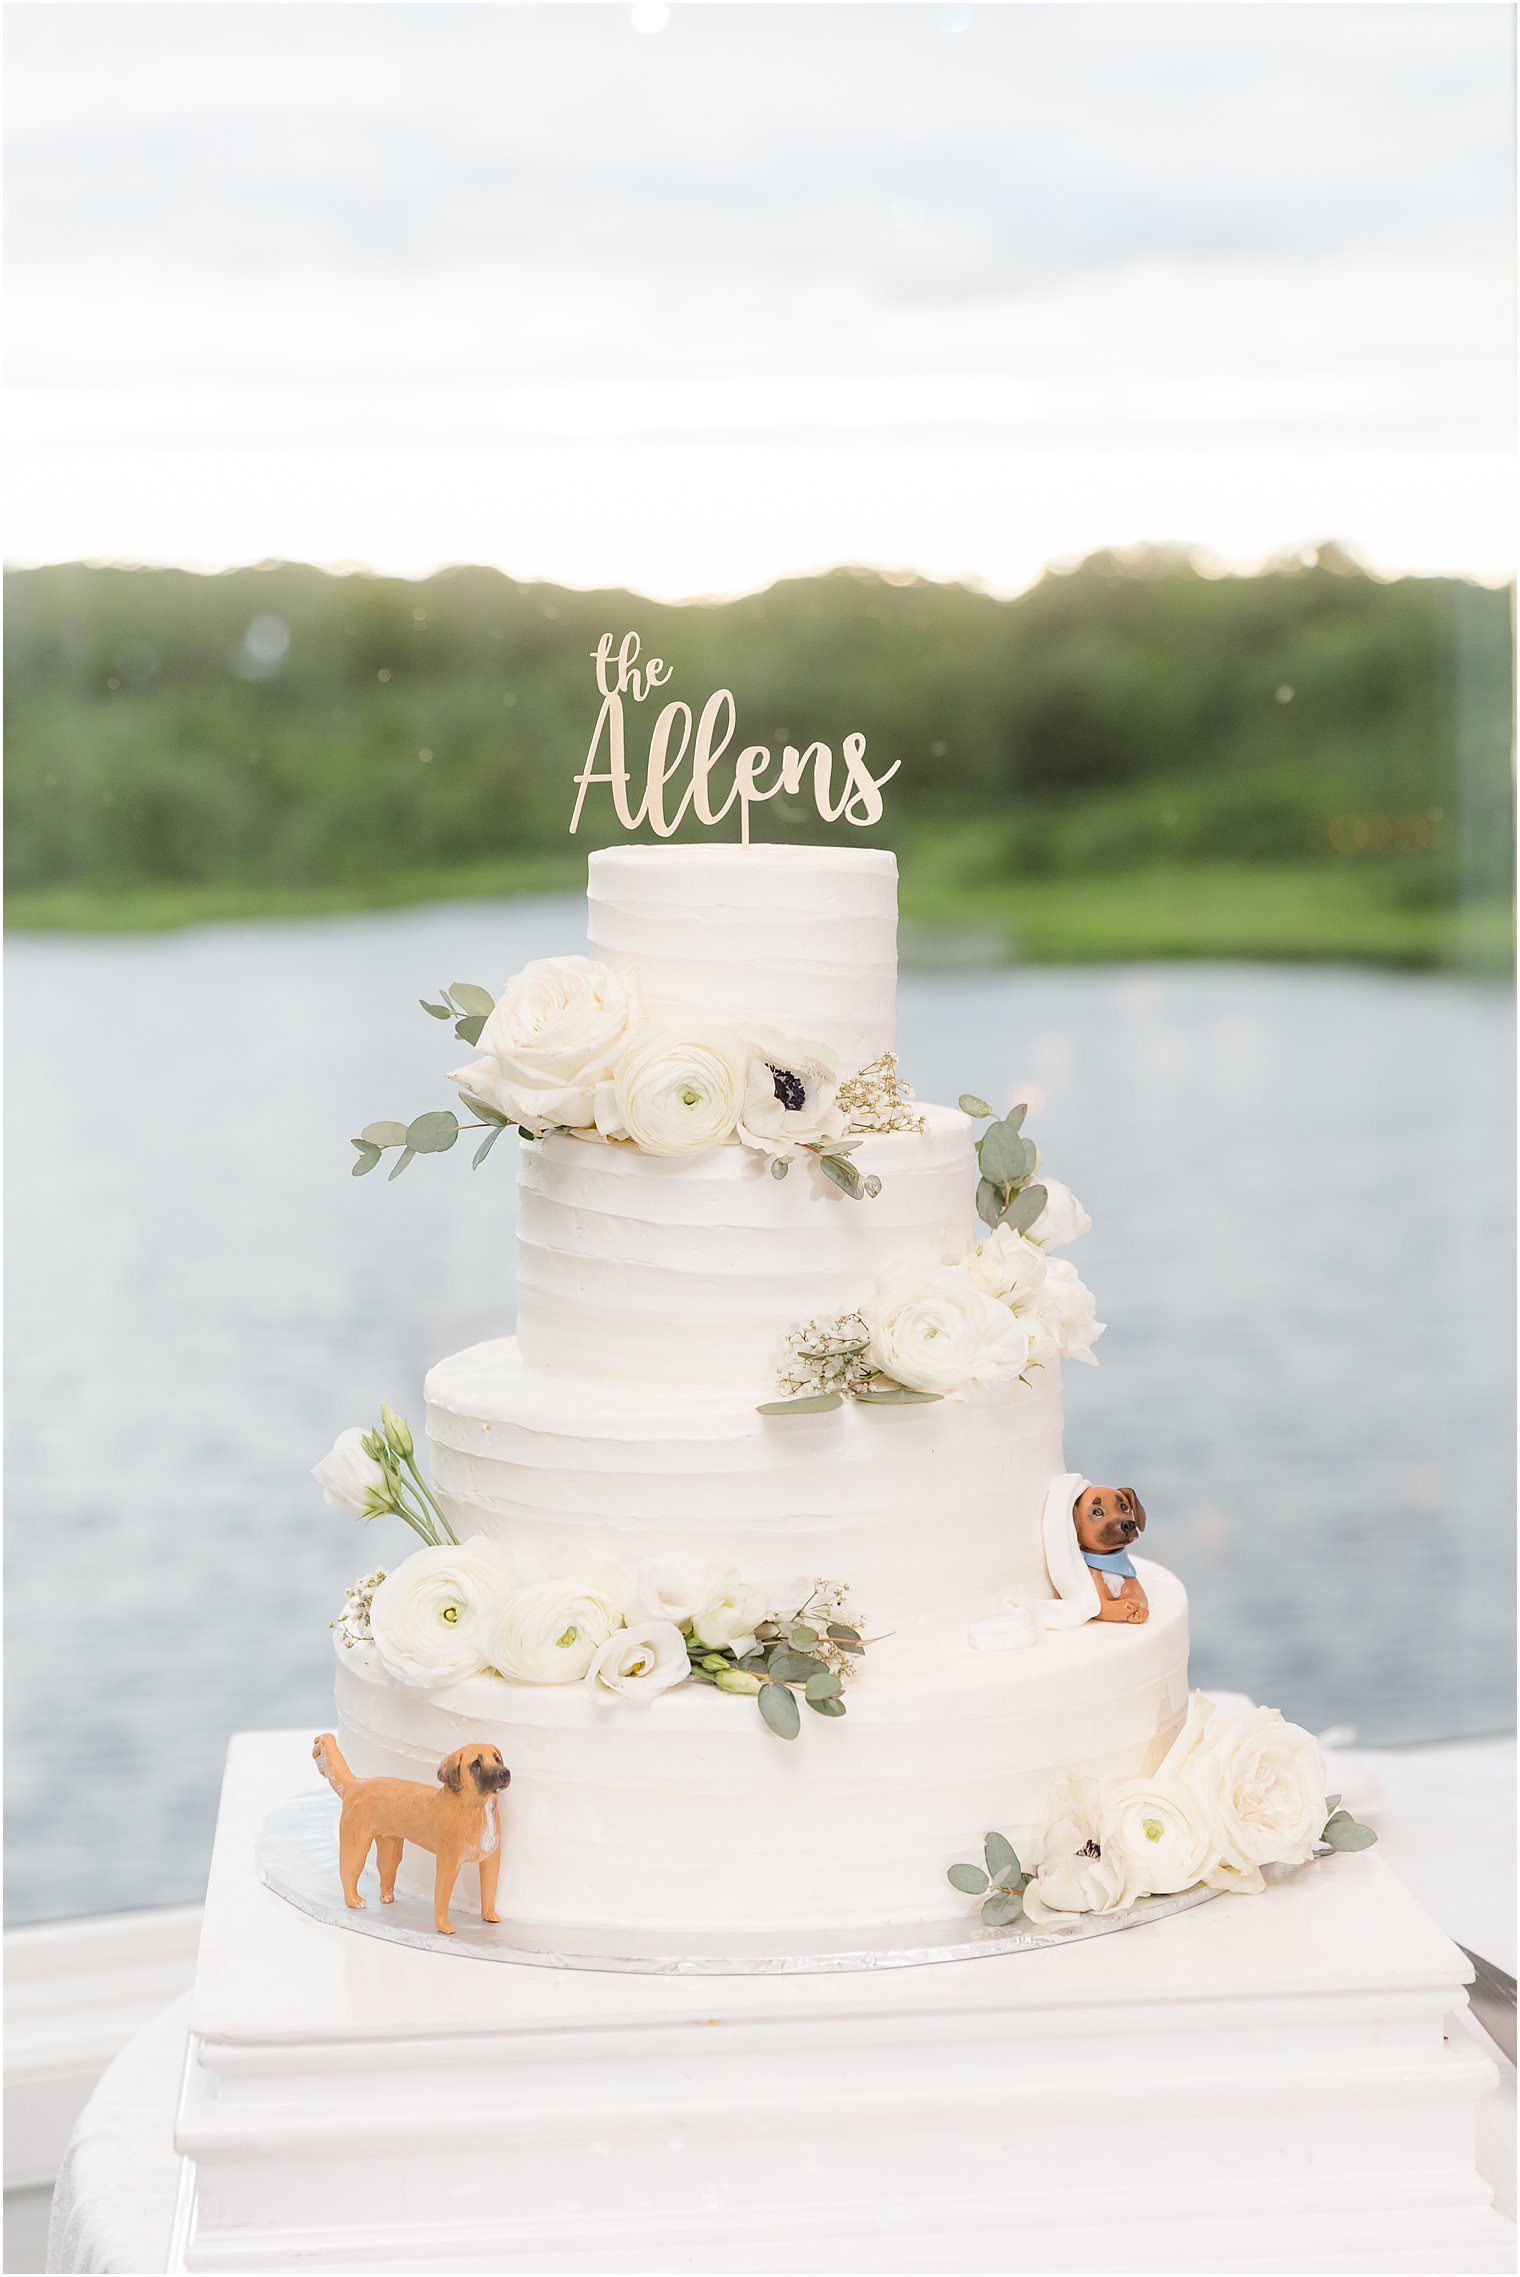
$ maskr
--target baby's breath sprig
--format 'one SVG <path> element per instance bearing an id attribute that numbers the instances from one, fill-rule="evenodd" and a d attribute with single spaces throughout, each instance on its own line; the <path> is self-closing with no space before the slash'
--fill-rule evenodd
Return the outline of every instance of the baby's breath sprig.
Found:
<path id="1" fill-rule="evenodd" d="M 345 1650 L 351 1650 L 357 1645 L 371 1640 L 370 1609 L 374 1593 L 386 1578 L 386 1569 L 378 1569 L 373 1573 L 361 1577 L 346 1589 L 344 1605 L 338 1617 L 328 1625 L 337 1635 Z"/>
<path id="2" fill-rule="evenodd" d="M 913 1089 L 899 1078 L 897 1053 L 888 1050 L 840 1085 L 836 1103 L 846 1112 L 849 1132 L 880 1134 L 923 1131 L 925 1118 L 915 1109 Z"/>

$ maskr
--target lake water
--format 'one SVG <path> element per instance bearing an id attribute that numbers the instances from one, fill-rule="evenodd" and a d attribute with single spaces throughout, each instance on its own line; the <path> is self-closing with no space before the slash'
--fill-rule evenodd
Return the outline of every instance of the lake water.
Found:
<path id="1" fill-rule="evenodd" d="M 372 1419 L 382 1396 L 419 1421 L 421 1376 L 433 1359 L 511 1325 L 514 1185 L 511 1141 L 472 1175 L 465 1152 L 417 1161 L 395 1185 L 350 1179 L 348 1137 L 366 1121 L 446 1103 L 452 1036 L 417 1010 L 417 996 L 457 978 L 494 985 L 529 957 L 579 943 L 583 905 L 559 898 L 123 939 L 18 938 L 9 947 L 8 1866 L 11 1921 L 197 1898 L 203 1886 L 223 1751 L 236 1728 L 324 1725 L 332 1712 L 328 1623 L 349 1578 L 412 1544 L 390 1521 L 371 1531 L 322 1502 L 307 1472 L 344 1424 Z M 1049 1097 L 1030 1127 L 1096 1219 L 1075 1257 L 1109 1324 L 1098 1369 L 1068 1368 L 1069 1456 L 1088 1475 L 1136 1481 L 1151 1513 L 1148 1544 L 1192 1592 L 1197 1680 L 1247 1690 L 1317 1728 L 1352 1723 L 1368 1743 L 1490 1732 L 1512 1724 L 1511 999 L 1459 979 L 1328 969 L 1172 966 L 904 974 L 900 1040 L 905 1071 L 928 1099 L 1035 1082 Z"/>

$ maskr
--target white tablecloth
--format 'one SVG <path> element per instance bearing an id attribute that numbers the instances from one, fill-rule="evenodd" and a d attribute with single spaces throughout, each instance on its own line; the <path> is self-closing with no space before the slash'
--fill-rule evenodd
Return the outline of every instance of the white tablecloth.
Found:
<path id="1" fill-rule="evenodd" d="M 125 2277 L 153 2277 L 166 2270 L 182 2161 L 173 2149 L 173 2128 L 184 2061 L 191 1995 L 187 1992 L 138 2033 L 108 2068 L 77 2122 L 57 2180 L 51 2216 L 47 2263 L 48 2272 L 120 2272 Z"/>

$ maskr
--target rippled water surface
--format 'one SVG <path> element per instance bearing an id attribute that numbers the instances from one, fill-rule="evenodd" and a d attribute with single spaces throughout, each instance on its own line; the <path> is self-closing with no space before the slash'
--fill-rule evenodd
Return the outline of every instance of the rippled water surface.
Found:
<path id="1" fill-rule="evenodd" d="M 514 1182 L 510 1141 L 473 1175 L 464 1153 L 416 1162 L 396 1185 L 349 1179 L 347 1137 L 365 1121 L 445 1102 L 451 1038 L 416 1009 L 418 994 L 460 977 L 494 985 L 529 956 L 579 944 L 583 909 L 573 898 L 122 939 L 20 939 L 9 954 L 8 1850 L 11 1920 L 195 1898 L 202 1886 L 224 1748 L 236 1728 L 322 1725 L 331 1715 L 328 1621 L 350 1577 L 402 1545 L 323 1505 L 307 1471 L 338 1430 L 387 1398 L 417 1419 L 426 1365 L 511 1323 Z M 1049 1095 L 1031 1128 L 1097 1221 L 1074 1255 L 1109 1324 L 1098 1370 L 1068 1369 L 1069 1459 L 1088 1474 L 1138 1483 L 1151 1516 L 1147 1547 L 1182 1574 L 1193 1597 L 1195 1674 L 1382 1742 L 1499 1730 L 1512 1722 L 1511 1002 L 1480 983 L 1339 969 L 1170 967 L 905 974 L 900 1008 L 903 1064 L 926 1098 L 1035 1082 Z"/>

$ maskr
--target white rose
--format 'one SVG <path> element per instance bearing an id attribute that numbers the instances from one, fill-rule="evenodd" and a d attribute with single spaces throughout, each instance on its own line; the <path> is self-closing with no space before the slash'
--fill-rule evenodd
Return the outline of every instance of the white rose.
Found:
<path id="1" fill-rule="evenodd" d="M 345 1507 L 359 1517 L 369 1517 L 390 1506 L 382 1466 L 364 1451 L 362 1442 L 367 1435 L 359 1426 L 342 1430 L 329 1453 L 313 1468 L 312 1475 L 324 1489 L 324 1501 Z"/>
<path id="2" fill-rule="evenodd" d="M 482 1639 L 489 1665 L 509 1680 L 537 1684 L 566 1683 L 583 1679 L 601 1647 L 621 1623 L 624 1611 L 620 1600 L 605 1583 L 581 1577 L 545 1579 L 528 1584 L 511 1594 Z"/>
<path id="3" fill-rule="evenodd" d="M 1000 1226 L 979 1240 L 965 1263 L 973 1284 L 996 1300 L 1022 1314 L 1030 1309 L 1047 1274 L 1047 1261 L 1042 1251 L 1025 1237 L 1006 1226 Z"/>
<path id="4" fill-rule="evenodd" d="M 1238 1714 L 1223 1714 L 1204 1695 L 1195 1694 L 1184 1726 L 1162 1766 L 1162 1775 L 1191 1786 L 1218 1817 L 1220 1874 L 1210 1877 L 1232 1886 L 1262 1887 L 1260 1867 L 1266 1863 L 1300 1864 L 1312 1856 L 1326 1820 L 1327 1771 L 1319 1745 L 1311 1733 L 1285 1720 L 1277 1710 L 1258 1708 Z"/>
<path id="5" fill-rule="evenodd" d="M 693 1641 L 712 1650 L 735 1647 L 741 1654 L 753 1644 L 755 1627 L 767 1617 L 768 1603 L 765 1591 L 744 1583 L 736 1575 L 730 1575 L 713 1591 L 694 1617 L 692 1631 Z"/>
<path id="6" fill-rule="evenodd" d="M 1218 1815 L 1202 1792 L 1184 1780 L 1157 1776 L 1114 1781 L 1102 1789 L 1097 1836 L 1104 1860 L 1122 1874 L 1126 1903 L 1148 1895 L 1173 1894 L 1193 1887 L 1217 1864 L 1221 1850 Z"/>
<path id="7" fill-rule="evenodd" d="M 638 1572 L 627 1605 L 626 1614 L 630 1626 L 642 1621 L 669 1622 L 679 1628 L 692 1619 L 707 1587 L 707 1580 L 677 1567 L 656 1563 L 646 1563 Z"/>
<path id="8" fill-rule="evenodd" d="M 1077 1359 L 1096 1365 L 1091 1348 L 1106 1326 L 1095 1318 L 1095 1300 L 1068 1261 L 1048 1257 L 1046 1276 L 1034 1302 L 1062 1357 Z"/>
<path id="9" fill-rule="evenodd" d="M 1060 1181 L 1042 1176 L 1038 1182 L 1045 1188 L 1047 1199 L 1044 1209 L 1028 1230 L 1030 1238 L 1048 1250 L 1064 1246 L 1090 1230 L 1092 1220 L 1069 1187 Z"/>
<path id="10" fill-rule="evenodd" d="M 1033 1845 L 1035 1875 L 1023 1893 L 1023 1917 L 1034 1927 L 1053 1926 L 1075 1913 L 1109 1913 L 1121 1910 L 1127 1903 L 1121 1866 L 1104 1855 L 1098 1838 L 1099 1786 L 1092 1778 L 1069 1776 L 1052 1783 Z"/>
<path id="11" fill-rule="evenodd" d="M 539 1131 L 555 1125 L 584 1130 L 593 1126 L 595 1085 L 610 1073 L 638 1017 L 637 980 L 580 955 L 534 961 L 508 982 L 479 1036 L 480 1058 L 448 1079 L 498 1109 L 513 1121 Z"/>
<path id="12" fill-rule="evenodd" d="M 836 1103 L 841 1070 L 837 1056 L 826 1044 L 791 1039 L 773 1030 L 752 1030 L 747 1037 L 749 1053 L 745 1091 L 739 1123 L 739 1137 L 747 1144 L 784 1159 L 799 1145 L 828 1144 L 844 1135 L 847 1117 Z"/>
<path id="13" fill-rule="evenodd" d="M 370 1607 L 370 1632 L 383 1667 L 399 1682 L 411 1686 L 440 1688 L 481 1672 L 489 1665 L 482 1638 L 510 1586 L 510 1574 L 498 1550 L 483 1536 L 462 1544 L 423 1548 L 387 1574 L 373 1594 Z"/>
<path id="14" fill-rule="evenodd" d="M 967 1386 L 1018 1377 L 1028 1360 L 1028 1335 L 1018 1318 L 973 1283 L 964 1267 L 923 1268 L 900 1265 L 882 1276 L 864 1314 L 871 1341 L 870 1358 L 874 1368 L 906 1388 L 942 1394 Z"/>
<path id="15" fill-rule="evenodd" d="M 595 1125 L 608 1138 L 627 1139 L 650 1154 L 673 1156 L 717 1144 L 735 1133 L 744 1099 L 748 1058 L 739 1039 L 716 1030 L 643 1027 L 634 1034 L 609 1079 L 597 1085 Z"/>
<path id="16" fill-rule="evenodd" d="M 589 1690 L 616 1694 L 628 1699 L 645 1701 L 688 1678 L 690 1662 L 685 1640 L 679 1628 L 670 1622 L 649 1621 L 614 1631 L 596 1652 L 584 1680 Z"/>

